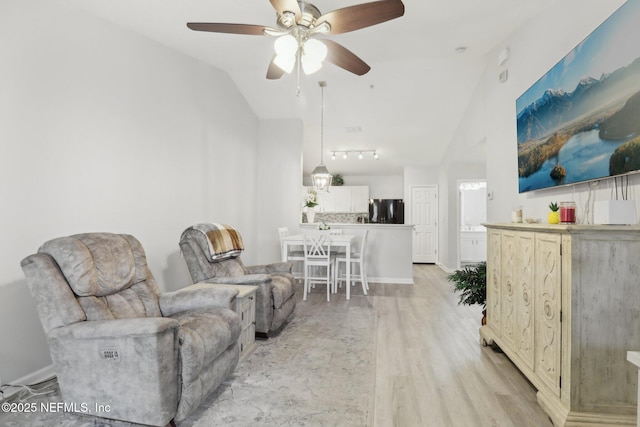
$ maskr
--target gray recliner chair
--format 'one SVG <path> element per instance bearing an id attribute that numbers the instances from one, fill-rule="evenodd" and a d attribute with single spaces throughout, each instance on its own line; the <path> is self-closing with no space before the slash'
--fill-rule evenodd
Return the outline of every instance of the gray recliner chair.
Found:
<path id="1" fill-rule="evenodd" d="M 186 417 L 234 371 L 239 359 L 238 339 L 241 331 L 240 318 L 232 309 L 238 290 L 188 287 L 175 292 L 161 293 L 147 265 L 145 253 L 138 240 L 129 235 L 104 233 L 89 233 L 54 239 L 43 244 L 36 254 L 26 257 L 21 264 L 47 337 L 62 396 L 66 403 L 75 402 L 79 410 L 86 414 L 148 425 L 164 426 L 172 420 L 180 421 Z M 94 403 L 104 406 L 95 409 Z"/>
<path id="2" fill-rule="evenodd" d="M 239 257 L 244 248 L 240 233 L 231 226 L 222 224 L 197 224 L 186 229 L 182 234 L 180 240 L 180 248 L 194 283 L 205 282 L 211 283 L 253 285 L 257 286 L 255 324 L 256 336 L 266 338 L 270 332 L 279 329 L 294 311 L 296 303 L 294 279 L 291 273 L 292 263 L 287 262 L 245 267 Z"/>

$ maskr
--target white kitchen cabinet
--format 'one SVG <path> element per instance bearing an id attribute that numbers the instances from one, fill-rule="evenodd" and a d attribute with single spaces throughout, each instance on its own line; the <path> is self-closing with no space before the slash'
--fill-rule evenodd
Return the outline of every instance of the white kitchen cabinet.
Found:
<path id="1" fill-rule="evenodd" d="M 318 192 L 318 205 L 315 210 L 318 212 L 368 212 L 369 190 L 369 186 L 331 186 L 328 192 Z M 305 187 L 304 194 L 305 192 L 313 187 Z"/>
<path id="2" fill-rule="evenodd" d="M 316 211 L 321 212 L 331 212 L 336 210 L 336 201 L 335 192 L 331 191 L 327 192 L 318 192 L 318 206 L 316 207 Z"/>
<path id="3" fill-rule="evenodd" d="M 585 426 L 636 425 L 638 375 L 626 360 L 626 350 L 640 348 L 640 290 L 637 277 L 640 270 L 640 226 L 622 226 L 488 224 L 487 297 L 487 324 L 480 329 L 481 344 L 496 343 L 537 389 L 538 402 L 551 418 L 555 426 Z"/>
<path id="4" fill-rule="evenodd" d="M 352 186 L 351 189 L 351 212 L 369 212 L 369 186 Z"/>
<path id="5" fill-rule="evenodd" d="M 352 212 L 351 208 L 351 204 L 352 194 L 351 187 L 340 186 L 338 187 L 331 187 L 330 192 L 334 194 L 335 199 L 335 203 L 334 208 L 330 211 L 339 212 Z"/>
<path id="6" fill-rule="evenodd" d="M 461 231 L 460 244 L 460 258 L 461 262 L 478 262 L 486 260 L 486 248 L 487 240 L 485 232 L 475 231 Z"/>

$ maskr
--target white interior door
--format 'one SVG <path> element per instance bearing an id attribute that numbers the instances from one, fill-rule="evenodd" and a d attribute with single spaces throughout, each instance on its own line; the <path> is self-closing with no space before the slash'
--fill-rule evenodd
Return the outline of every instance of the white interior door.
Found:
<path id="1" fill-rule="evenodd" d="M 435 263 L 437 259 L 438 236 L 437 229 L 438 195 L 438 191 L 437 186 L 413 186 L 411 189 L 411 220 L 415 227 L 413 237 L 413 263 Z"/>

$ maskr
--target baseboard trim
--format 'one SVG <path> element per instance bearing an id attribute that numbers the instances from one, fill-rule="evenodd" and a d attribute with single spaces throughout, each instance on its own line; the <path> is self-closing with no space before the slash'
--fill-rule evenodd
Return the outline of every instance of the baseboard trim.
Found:
<path id="1" fill-rule="evenodd" d="M 453 274 L 455 271 L 455 269 L 450 269 L 444 265 L 438 262 L 439 263 L 436 263 L 437 266 L 442 269 L 445 273 L 449 274 Z"/>
<path id="2" fill-rule="evenodd" d="M 29 385 L 38 383 L 56 376 L 55 371 L 53 364 L 51 364 L 41 369 L 31 373 L 19 378 L 12 381 L 7 381 L 7 384 L 22 385 Z M 20 391 L 22 389 L 19 387 L 4 387 L 3 392 L 4 399 Z"/>
<path id="3" fill-rule="evenodd" d="M 371 283 L 376 283 L 399 284 L 404 284 L 413 285 L 414 283 L 413 278 L 409 279 L 405 278 L 395 278 L 375 277 L 367 277 L 367 281 Z"/>

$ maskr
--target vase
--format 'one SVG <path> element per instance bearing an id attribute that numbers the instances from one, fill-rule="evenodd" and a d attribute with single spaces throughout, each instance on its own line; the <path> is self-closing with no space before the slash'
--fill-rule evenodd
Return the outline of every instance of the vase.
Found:
<path id="1" fill-rule="evenodd" d="M 314 208 L 307 208 L 306 215 L 307 219 L 307 223 L 314 223 L 315 216 L 315 212 Z"/>

